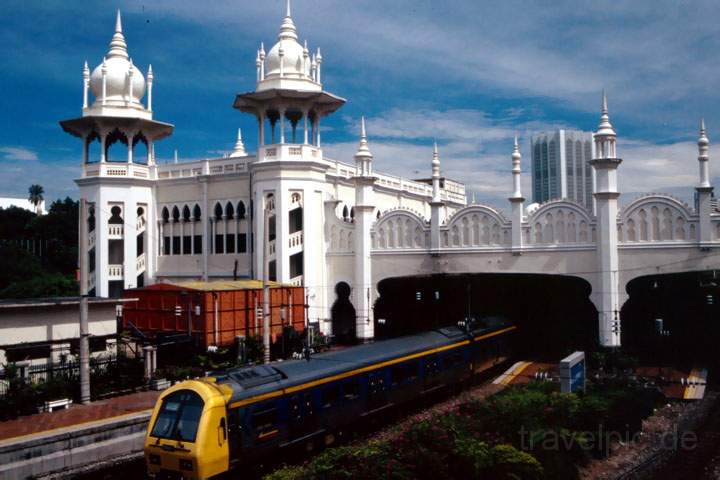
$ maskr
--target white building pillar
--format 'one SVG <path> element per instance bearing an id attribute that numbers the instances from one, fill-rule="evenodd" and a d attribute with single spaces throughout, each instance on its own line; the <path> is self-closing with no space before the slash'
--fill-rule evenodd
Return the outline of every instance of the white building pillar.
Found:
<path id="1" fill-rule="evenodd" d="M 307 110 L 303 110 L 303 126 L 304 138 L 303 142 L 306 146 L 308 143 L 309 138 L 308 135 L 308 116 L 309 114 Z"/>
<path id="2" fill-rule="evenodd" d="M 285 115 L 286 111 L 283 107 L 281 110 L 280 108 L 280 115 L 279 119 L 280 123 L 280 144 L 284 144 L 286 143 L 285 138 Z"/>
<path id="3" fill-rule="evenodd" d="M 361 136 L 359 148 L 355 156 L 356 165 L 355 188 L 354 246 L 355 262 L 353 286 L 353 297 L 356 314 L 356 335 L 359 341 L 366 341 L 374 338 L 374 325 L 372 300 L 374 287 L 372 279 L 371 248 L 371 227 L 374 221 L 373 214 L 375 208 L 374 203 L 374 185 L 376 178 L 372 176 L 372 161 L 373 157 L 368 146 L 364 117 L 361 121 Z"/>
<path id="4" fill-rule="evenodd" d="M 124 289 L 136 288 L 137 284 L 136 262 L 137 258 L 136 237 L 136 219 L 137 203 L 131 191 L 124 200 L 123 213 L 124 224 L 123 233 L 123 238 L 124 262 L 123 271 Z"/>
<path id="5" fill-rule="evenodd" d="M 515 135 L 512 157 L 513 193 L 509 199 L 512 208 L 511 217 L 512 226 L 511 231 L 512 252 L 516 255 L 520 255 L 523 247 L 522 232 L 524 198 L 521 191 L 521 154 L 519 148 L 518 139 Z"/>
<path id="6" fill-rule="evenodd" d="M 699 183 L 696 189 L 698 201 L 697 208 L 697 212 L 699 217 L 698 230 L 698 244 L 701 249 L 707 248 L 709 243 L 713 241 L 712 223 L 711 219 L 712 209 L 711 200 L 712 202 L 713 188 L 710 182 L 709 161 L 709 140 L 706 135 L 704 120 L 701 120 L 700 135 L 698 142 L 699 153 L 698 157 L 699 169 Z"/>
<path id="7" fill-rule="evenodd" d="M 437 142 L 434 146 L 432 165 L 432 199 L 430 203 L 431 216 L 430 229 L 430 246 L 432 255 L 437 255 L 441 246 L 440 237 L 440 228 L 442 221 L 442 215 L 444 203 L 441 198 L 440 189 L 440 163 Z"/>
<path id="8" fill-rule="evenodd" d="M 291 278 L 288 250 L 289 250 L 288 240 L 290 235 L 289 230 L 289 220 L 290 194 L 285 187 L 279 186 L 275 194 L 275 230 L 276 234 L 275 245 L 276 267 L 277 280 L 280 282 L 288 282 Z"/>
<path id="9" fill-rule="evenodd" d="M 617 169 L 622 160 L 614 156 L 615 150 L 616 134 L 609 120 L 606 97 L 603 93 L 603 104 L 601 120 L 595 138 L 597 156 L 590 163 L 595 172 L 596 184 L 594 196 L 596 200 L 597 216 L 597 229 L 598 281 L 596 285 L 600 290 L 593 295 L 598 310 L 599 320 L 600 344 L 604 346 L 619 346 L 621 342 L 620 323 L 620 296 L 617 228 L 618 196 Z"/>

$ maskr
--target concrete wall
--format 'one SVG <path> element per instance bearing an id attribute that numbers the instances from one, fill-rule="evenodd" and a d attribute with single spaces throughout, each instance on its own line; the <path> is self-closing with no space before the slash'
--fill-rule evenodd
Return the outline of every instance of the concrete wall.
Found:
<path id="1" fill-rule="evenodd" d="M 78 304 L 72 305 L 58 305 L 38 307 L 6 308 L 0 310 L 0 340 L 2 346 L 8 346 L 30 342 L 49 342 L 63 340 L 69 341 L 64 345 L 68 348 L 70 339 L 79 338 L 79 309 Z M 88 310 L 89 330 L 91 335 L 99 336 L 112 335 L 116 333 L 116 303 L 110 303 L 94 304 L 90 303 Z M 5 353 L 0 345 L 0 365 L 7 363 Z M 53 361 L 58 361 L 59 351 L 55 351 Z M 55 350 L 61 350 L 62 342 Z M 45 363 L 37 359 L 35 363 Z"/>

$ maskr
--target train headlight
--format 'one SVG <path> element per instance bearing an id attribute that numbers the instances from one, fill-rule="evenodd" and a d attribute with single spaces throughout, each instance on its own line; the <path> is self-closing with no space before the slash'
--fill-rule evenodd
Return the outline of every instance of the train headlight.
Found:
<path id="1" fill-rule="evenodd" d="M 193 465 L 192 460 L 184 459 L 180 459 L 179 462 L 179 467 L 181 470 L 192 471 L 193 469 Z"/>
<path id="2" fill-rule="evenodd" d="M 153 465 L 160 465 L 161 463 L 161 459 L 159 455 L 154 454 L 150 454 L 149 457 L 149 463 Z"/>

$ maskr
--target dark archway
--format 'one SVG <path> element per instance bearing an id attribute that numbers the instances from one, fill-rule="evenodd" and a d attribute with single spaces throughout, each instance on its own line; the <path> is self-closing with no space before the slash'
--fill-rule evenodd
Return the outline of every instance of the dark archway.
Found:
<path id="1" fill-rule="evenodd" d="M 720 367 L 720 357 L 716 354 L 720 341 L 720 271 L 706 271 L 644 276 L 629 282 L 626 289 L 629 297 L 621 309 L 622 343 L 624 348 L 638 357 L 641 363 L 652 365 L 670 365 L 688 368 L 695 366 L 709 367 L 711 373 Z"/>
<path id="2" fill-rule="evenodd" d="M 356 311 L 350 300 L 351 288 L 346 282 L 339 282 L 335 287 L 336 299 L 331 309 L 332 327 L 332 331 L 335 338 L 335 343 L 349 345 L 356 343 Z"/>
<path id="3" fill-rule="evenodd" d="M 519 345 L 521 352 L 534 358 L 556 361 L 564 354 L 577 350 L 589 350 L 597 347 L 598 331 L 597 310 L 589 299 L 591 287 L 585 280 L 571 276 L 531 274 L 442 274 L 388 278 L 378 283 L 379 297 L 374 306 L 375 338 L 386 338 L 452 325 L 469 316 L 481 322 L 490 323 L 500 319 L 514 323 L 520 328 Z"/>

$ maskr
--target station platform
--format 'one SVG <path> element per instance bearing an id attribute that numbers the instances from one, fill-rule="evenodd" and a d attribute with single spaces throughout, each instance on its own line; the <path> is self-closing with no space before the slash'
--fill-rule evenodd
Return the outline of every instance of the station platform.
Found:
<path id="1" fill-rule="evenodd" d="M 639 366 L 631 373 L 637 377 L 652 380 L 657 384 L 662 392 L 667 398 L 687 400 L 702 400 L 705 394 L 708 373 L 708 369 L 697 367 L 689 371 L 668 367 Z M 492 384 L 505 386 L 526 384 L 534 379 L 556 379 L 559 373 L 557 364 L 527 361 L 518 361 L 494 380 Z"/>
<path id="2" fill-rule="evenodd" d="M 63 472 L 67 472 L 79 467 L 129 455 L 141 455 L 147 426 L 152 410 L 160 392 L 148 391 L 94 402 L 88 405 L 74 405 L 65 410 L 26 416 L 0 423 L 0 479 L 43 478 L 51 474 L 64 476 Z"/>
<path id="3" fill-rule="evenodd" d="M 76 427 L 102 421 L 129 414 L 133 414 L 153 408 L 160 392 L 154 391 L 147 391 L 93 402 L 87 405 L 71 405 L 68 409 L 25 416 L 12 420 L 0 422 L 0 443 L 5 444 L 7 440 L 50 432 L 59 429 Z"/>

